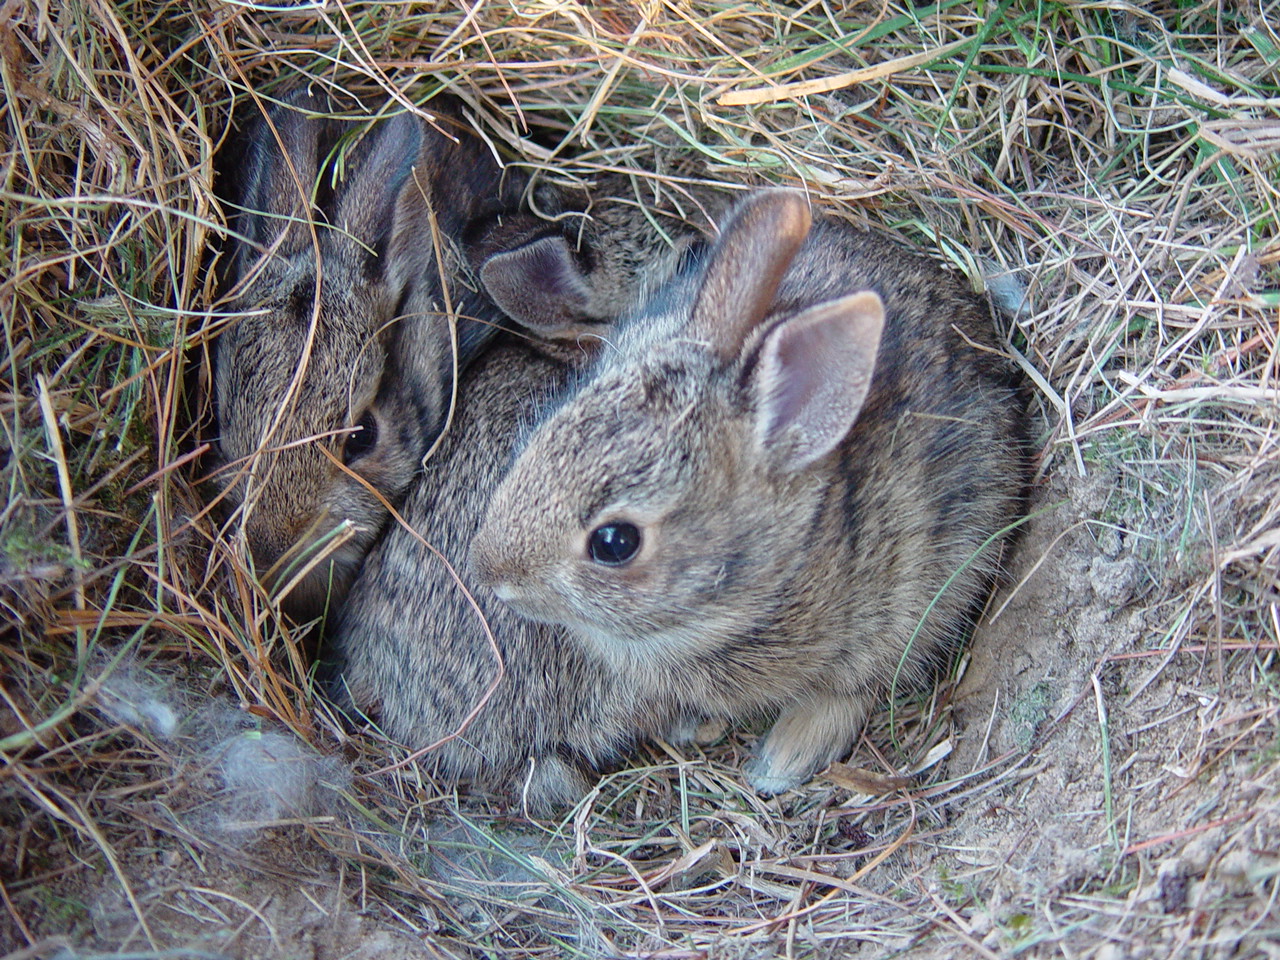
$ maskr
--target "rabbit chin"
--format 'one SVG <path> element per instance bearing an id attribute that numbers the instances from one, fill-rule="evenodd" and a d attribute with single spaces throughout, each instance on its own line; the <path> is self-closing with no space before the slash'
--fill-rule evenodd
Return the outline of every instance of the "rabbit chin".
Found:
<path id="1" fill-rule="evenodd" d="M 706 617 L 659 629 L 636 622 L 635 617 L 620 612 L 615 615 L 604 605 L 587 605 L 581 608 L 560 597 L 534 597 L 521 592 L 518 587 L 502 581 L 492 587 L 493 593 L 514 612 L 528 620 L 564 628 L 611 667 L 632 676 L 649 676 L 650 671 L 667 671 L 688 663 L 689 658 L 719 646 L 741 626 L 736 616 Z"/>
<path id="2" fill-rule="evenodd" d="M 549 625 L 572 625 L 571 613 L 565 605 L 527 594 L 516 585 L 506 581 L 500 581 L 492 584 L 490 588 L 494 596 L 515 613 L 528 620 Z"/>

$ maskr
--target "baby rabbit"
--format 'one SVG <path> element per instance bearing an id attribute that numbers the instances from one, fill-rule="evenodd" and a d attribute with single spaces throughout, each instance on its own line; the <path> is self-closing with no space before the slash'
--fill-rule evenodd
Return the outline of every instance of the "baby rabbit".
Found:
<path id="1" fill-rule="evenodd" d="M 644 297 L 649 278 L 665 278 L 692 244 L 691 236 L 666 246 L 634 207 L 616 202 L 593 205 L 590 219 L 570 217 L 553 226 L 532 216 L 505 218 L 475 240 L 471 255 L 489 293 L 538 338 L 503 331 L 462 380 L 454 422 L 411 489 L 401 511 L 410 529 L 393 523 L 367 558 L 328 640 L 336 667 L 335 698 L 377 717 L 384 732 L 417 749 L 438 744 L 425 758 L 448 783 L 477 780 L 523 798 L 541 814 L 581 798 L 600 766 L 615 759 L 634 741 L 634 705 L 617 689 L 604 659 L 571 639 L 563 629 L 527 621 L 466 581 L 464 564 L 469 544 L 521 436 L 598 350 L 608 327 L 599 323 Z"/>
<path id="2" fill-rule="evenodd" d="M 478 288 L 456 248 L 474 223 L 516 206 L 524 181 L 506 176 L 486 145 L 459 120 L 454 102 L 441 96 L 430 103 L 435 124 L 404 113 L 373 126 L 342 153 L 342 143 L 362 132 L 360 126 L 333 116 L 327 99 L 297 90 L 247 127 L 229 191 L 234 216 L 227 274 L 234 319 L 219 336 L 214 349 L 218 478 L 229 513 L 238 511 L 258 573 L 279 589 L 294 580 L 344 522 L 351 524 L 352 536 L 296 582 L 282 603 L 297 620 L 310 619 L 341 597 L 388 514 L 381 500 L 400 500 L 448 414 L 455 375 L 493 334 L 497 310 Z"/>
<path id="3" fill-rule="evenodd" d="M 631 731 L 687 726 L 691 717 L 718 721 L 777 717 L 746 770 L 751 785 L 765 795 L 790 789 L 850 750 L 870 706 L 898 680 L 916 679 L 964 631 L 998 568 L 999 536 L 1018 510 L 1023 477 L 1020 416 L 1009 375 L 996 352 L 989 313 L 961 280 L 895 243 L 810 214 L 803 194 L 778 189 L 756 192 L 740 205 L 700 270 L 678 276 L 621 328 L 581 386 L 535 430 L 492 499 L 471 549 L 472 580 L 527 617 L 567 627 L 593 662 L 603 660 L 614 679 L 609 695 L 635 699 L 633 708 L 596 705 L 601 729 L 632 708 Z"/>

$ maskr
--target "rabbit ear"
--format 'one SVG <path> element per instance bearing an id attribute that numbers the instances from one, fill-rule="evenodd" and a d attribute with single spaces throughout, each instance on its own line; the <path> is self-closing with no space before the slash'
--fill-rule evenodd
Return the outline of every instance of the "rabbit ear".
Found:
<path id="1" fill-rule="evenodd" d="M 754 193 L 740 205 L 714 248 L 691 317 L 693 331 L 711 342 L 713 349 L 727 363 L 736 357 L 748 335 L 770 310 L 779 284 L 808 233 L 811 221 L 807 199 L 797 190 L 771 189 Z"/>
<path id="2" fill-rule="evenodd" d="M 317 179 L 324 122 L 306 113 L 324 108 L 318 99 L 302 91 L 297 91 L 259 117 L 246 136 L 244 152 L 233 176 L 239 182 L 233 192 L 242 211 L 236 215 L 237 228 L 260 249 L 278 243 L 283 233 L 282 253 L 293 253 L 308 241 L 309 233 L 300 222 L 309 219 Z"/>
<path id="3" fill-rule="evenodd" d="M 489 257 L 480 268 L 480 278 L 486 291 L 502 311 L 522 325 L 544 336 L 551 336 L 571 329 L 588 317 L 591 289 L 565 239 L 559 236 L 546 236 L 511 250 L 502 251 Z"/>
<path id="4" fill-rule="evenodd" d="M 868 394 L 884 324 L 884 306 L 877 293 L 865 291 L 815 306 L 780 324 L 768 334 L 762 346 L 754 375 L 754 388 L 757 394 L 757 436 L 762 447 L 782 470 L 790 472 L 802 469 L 831 451 L 845 437 L 857 419 Z"/>
<path id="5" fill-rule="evenodd" d="M 415 260 L 421 259 L 423 250 L 431 249 L 430 227 L 426 214 L 425 194 L 430 173 L 422 162 L 424 133 L 421 121 L 413 115 L 401 114 L 380 123 L 368 132 L 357 146 L 349 152 L 343 163 L 349 175 L 345 184 L 340 185 L 334 204 L 335 225 L 369 246 L 382 262 L 393 261 L 396 253 L 406 252 Z"/>

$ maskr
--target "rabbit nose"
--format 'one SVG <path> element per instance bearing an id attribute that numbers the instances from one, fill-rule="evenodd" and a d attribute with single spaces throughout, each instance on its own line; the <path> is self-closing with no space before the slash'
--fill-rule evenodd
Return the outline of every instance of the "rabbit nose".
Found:
<path id="1" fill-rule="evenodd" d="M 512 583 L 510 564 L 502 562 L 500 551 L 492 549 L 489 544 L 488 530 L 481 530 L 472 545 L 469 564 L 472 574 L 478 584 L 489 589 L 500 599 L 505 600 L 515 599 L 516 591 Z"/>
<path id="2" fill-rule="evenodd" d="M 245 533 L 246 542 L 252 556 L 257 575 L 264 584 L 274 588 L 288 572 L 288 568 L 295 565 L 308 551 L 308 547 L 314 542 L 313 532 L 309 528 L 301 533 L 294 530 L 288 525 L 251 518 L 246 526 Z"/>
<path id="3" fill-rule="evenodd" d="M 474 578 L 479 585 L 496 591 L 498 587 L 502 582 L 502 576 L 481 543 L 477 540 L 472 545 L 469 561 L 469 567 Z"/>

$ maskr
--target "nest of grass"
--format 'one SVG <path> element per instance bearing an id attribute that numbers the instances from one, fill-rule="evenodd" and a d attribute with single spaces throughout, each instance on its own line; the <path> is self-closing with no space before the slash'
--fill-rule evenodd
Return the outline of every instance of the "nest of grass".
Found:
<path id="1" fill-rule="evenodd" d="M 104 949 L 246 956 L 734 956 L 956 955 L 1200 956 L 1260 949 L 1280 930 L 1275 657 L 1280 643 L 1280 15 L 1277 5 L 1074 3 L 970 5 L 645 3 L 283 4 L 8 0 L 0 5 L 0 255 L 4 353 L 0 389 L 0 684 L 0 949 L 29 958 Z M 1030 382 L 1040 510 L 988 618 L 1030 598 L 1016 633 L 1024 647 L 1082 672 L 1043 671 L 981 717 L 955 715 L 966 663 L 935 690 L 900 700 L 874 720 L 853 762 L 776 801 L 754 797 L 736 775 L 746 739 L 693 756 L 655 745 L 560 823 L 534 823 L 499 799 L 444 792 L 396 745 L 346 733 L 315 692 L 296 630 L 280 618 L 207 508 L 197 466 L 209 417 L 202 378 L 219 317 L 213 279 L 226 216 L 214 192 L 214 166 L 233 117 L 304 81 L 411 108 L 446 87 L 466 101 L 477 127 L 516 162 L 588 183 L 605 171 L 631 173 L 639 195 L 701 183 L 801 185 L 837 216 L 898 231 L 962 271 L 1004 308 L 1007 346 Z M 1128 625 L 1074 649 L 1056 639 L 1082 622 L 1067 606 L 1037 608 L 1036 577 L 1081 568 L 1100 622 Z M 1017 809 L 1047 792 L 1072 816 L 1012 826 Z M 964 739 L 979 744 L 962 765 L 952 751 Z"/>

